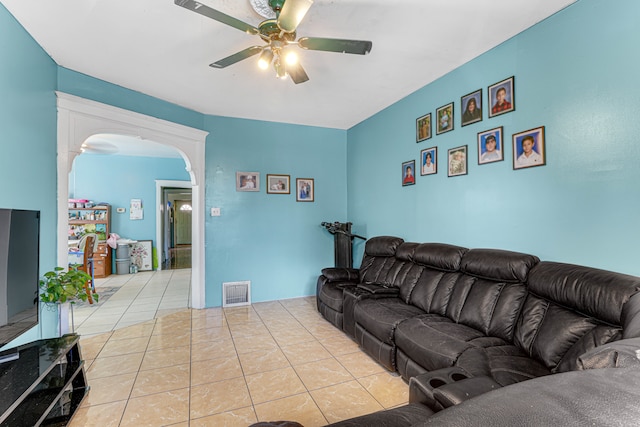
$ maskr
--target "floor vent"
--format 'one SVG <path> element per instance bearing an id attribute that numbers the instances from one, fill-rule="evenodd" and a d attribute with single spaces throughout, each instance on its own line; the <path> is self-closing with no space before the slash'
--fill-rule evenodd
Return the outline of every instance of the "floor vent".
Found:
<path id="1" fill-rule="evenodd" d="M 223 283 L 223 307 L 231 307 L 249 305 L 251 304 L 250 289 L 251 281 L 242 281 L 240 282 L 231 282 Z"/>

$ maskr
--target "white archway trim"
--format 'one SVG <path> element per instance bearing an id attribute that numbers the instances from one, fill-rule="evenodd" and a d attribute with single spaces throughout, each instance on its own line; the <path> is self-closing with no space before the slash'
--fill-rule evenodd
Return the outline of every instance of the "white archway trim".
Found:
<path id="1" fill-rule="evenodd" d="M 71 170 L 74 158 L 81 153 L 81 145 L 89 137 L 95 134 L 108 133 L 127 135 L 149 140 L 177 148 L 184 160 L 191 178 L 193 211 L 192 215 L 192 308 L 205 308 L 204 218 L 205 210 L 204 195 L 205 181 L 204 176 L 206 139 L 208 132 L 167 121 L 56 91 L 58 116 L 57 137 L 58 154 L 57 158 L 58 192 L 58 249 L 57 253 L 58 265 L 67 265 L 68 259 L 67 235 L 68 229 L 68 174 Z"/>

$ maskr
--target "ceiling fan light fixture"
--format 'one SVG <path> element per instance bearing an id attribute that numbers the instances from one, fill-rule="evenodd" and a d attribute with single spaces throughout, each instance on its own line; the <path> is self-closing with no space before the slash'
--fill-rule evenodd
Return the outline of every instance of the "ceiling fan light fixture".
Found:
<path id="1" fill-rule="evenodd" d="M 286 79 L 287 75 L 286 69 L 284 65 L 281 61 L 279 56 L 275 59 L 274 63 L 274 67 L 276 72 L 276 76 L 281 79 Z"/>
<path id="2" fill-rule="evenodd" d="M 258 63 L 259 68 L 266 70 L 269 66 L 273 60 L 274 55 L 272 51 L 268 48 L 263 50 L 262 54 L 260 56 Z"/>
<path id="3" fill-rule="evenodd" d="M 289 50 L 285 52 L 285 61 L 287 65 L 296 65 L 298 62 L 298 57 L 297 53 L 292 50 Z"/>

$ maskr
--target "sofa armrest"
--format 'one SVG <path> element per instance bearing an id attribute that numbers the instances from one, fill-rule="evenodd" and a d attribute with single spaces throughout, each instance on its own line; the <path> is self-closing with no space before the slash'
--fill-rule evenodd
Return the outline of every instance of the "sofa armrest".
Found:
<path id="1" fill-rule="evenodd" d="M 373 284 L 368 284 L 362 283 L 357 285 L 358 288 L 365 290 L 375 295 L 383 295 L 394 296 L 399 294 L 399 288 L 395 287 L 390 287 L 381 285 Z"/>
<path id="2" fill-rule="evenodd" d="M 359 279 L 359 269 L 349 268 L 341 268 L 334 267 L 330 268 L 325 268 L 321 270 L 322 275 L 323 275 L 330 281 L 347 281 L 356 283 Z"/>
<path id="3" fill-rule="evenodd" d="M 456 405 L 471 398 L 496 389 L 501 388 L 501 385 L 489 377 L 474 377 L 443 385 L 437 388 L 433 392 L 433 398 L 444 408 Z"/>
<path id="4" fill-rule="evenodd" d="M 585 353 L 578 357 L 578 370 L 609 368 L 616 368 L 635 367 L 640 366 L 640 338 L 630 338 L 599 346 Z"/>

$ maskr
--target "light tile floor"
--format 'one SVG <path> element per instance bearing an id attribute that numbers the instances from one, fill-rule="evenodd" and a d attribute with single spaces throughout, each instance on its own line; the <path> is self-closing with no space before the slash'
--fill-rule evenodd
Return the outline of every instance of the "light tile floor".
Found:
<path id="1" fill-rule="evenodd" d="M 150 284 L 165 283 L 167 273 L 172 273 L 153 317 L 135 325 L 121 327 L 131 320 L 123 320 L 126 309 L 116 321 L 105 315 L 109 332 L 97 334 L 97 322 L 87 323 L 101 308 L 84 320 L 77 329 L 93 332 L 82 336 L 81 349 L 86 362 L 90 391 L 72 420 L 71 427 L 112 426 L 177 426 L 181 427 L 226 426 L 245 426 L 258 421 L 292 419 L 308 427 L 319 426 L 360 415 L 405 404 L 408 400 L 408 386 L 401 378 L 390 373 L 362 352 L 355 343 L 321 317 L 316 309 L 314 297 L 259 303 L 244 307 L 196 310 L 186 309 L 157 317 L 163 309 L 171 310 L 168 296 L 172 278 L 184 280 L 180 271 L 149 273 L 146 283 L 138 272 L 110 300 L 131 284 L 139 290 L 127 294 L 158 299 L 155 292 L 145 291 Z M 135 297 L 127 307 L 138 306 Z M 124 305 L 124 298 L 115 298 Z"/>
<path id="2" fill-rule="evenodd" d="M 135 274 L 117 275 L 112 275 L 104 279 L 95 279 L 96 290 L 101 297 L 96 304 L 91 305 L 87 303 L 76 304 L 73 310 L 73 320 L 75 332 L 83 336 L 88 336 L 111 331 L 146 321 L 187 308 L 190 304 L 190 291 L 191 269 L 182 269 L 178 270 L 165 270 L 154 272 L 140 272 Z"/>

